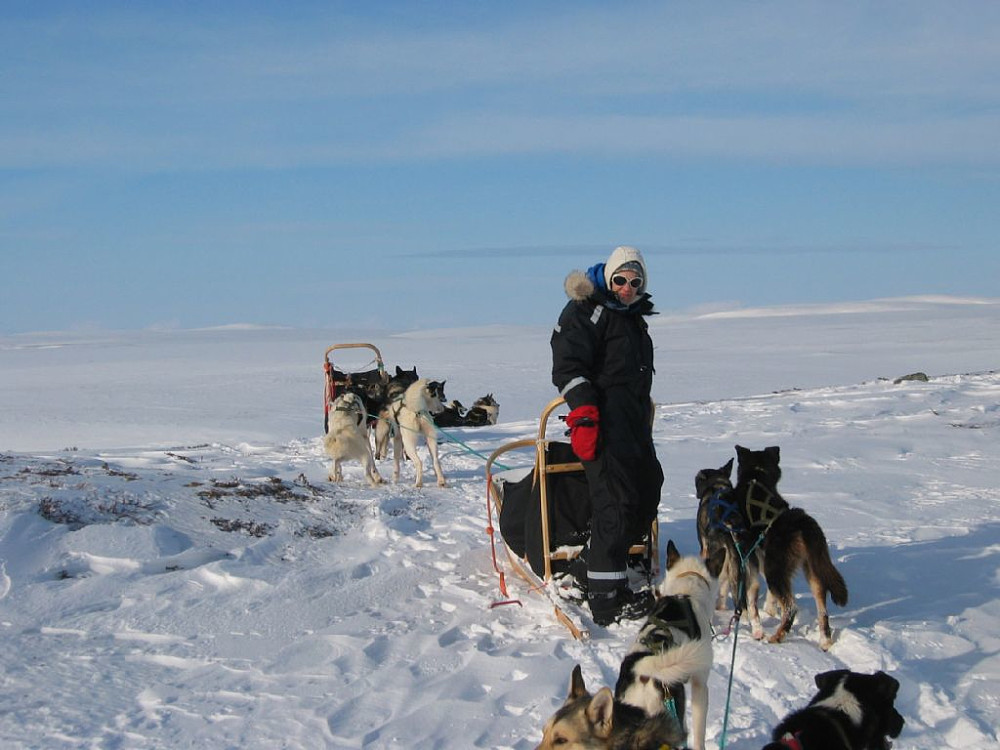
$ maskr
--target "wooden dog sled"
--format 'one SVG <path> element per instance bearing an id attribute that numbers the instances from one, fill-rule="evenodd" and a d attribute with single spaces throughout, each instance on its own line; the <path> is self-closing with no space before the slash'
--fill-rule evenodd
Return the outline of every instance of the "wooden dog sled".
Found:
<path id="1" fill-rule="evenodd" d="M 389 378 L 379 349 L 371 343 L 346 343 L 329 346 L 324 352 L 324 434 L 328 426 L 330 403 L 345 390 L 351 390 L 359 394 L 364 402 L 369 415 L 369 423 L 375 418 L 371 415 L 377 414 L 379 402 L 384 394 Z M 349 349 L 369 349 L 374 353 L 374 359 L 367 364 L 376 366 L 370 369 L 359 371 L 349 371 L 337 368 L 331 361 L 331 352 Z"/>
<path id="2" fill-rule="evenodd" d="M 577 640 L 588 639 L 589 633 L 582 606 L 568 597 L 553 579 L 553 572 L 564 568 L 579 555 L 589 535 L 589 530 L 582 528 L 581 521 L 589 521 L 589 493 L 582 464 L 566 444 L 547 437 L 549 417 L 566 402 L 559 396 L 543 408 L 536 437 L 510 442 L 493 451 L 486 462 L 488 533 L 491 538 L 494 566 L 499 576 L 501 593 L 509 599 L 504 572 L 497 560 L 495 528 L 501 526 L 505 490 L 517 483 L 508 481 L 494 473 L 500 457 L 515 450 L 534 449 L 534 464 L 529 477 L 522 480 L 526 484 L 530 482 L 533 506 L 528 510 L 539 520 L 538 539 L 525 541 L 535 541 L 533 549 L 523 548 L 518 539 L 512 546 L 501 533 L 499 540 L 511 568 L 534 591 L 546 596 L 553 605 L 555 616 Z M 643 563 L 648 578 L 658 575 L 658 524 L 655 519 L 643 541 L 629 547 L 629 560 Z M 553 520 L 565 527 L 553 529 Z"/>

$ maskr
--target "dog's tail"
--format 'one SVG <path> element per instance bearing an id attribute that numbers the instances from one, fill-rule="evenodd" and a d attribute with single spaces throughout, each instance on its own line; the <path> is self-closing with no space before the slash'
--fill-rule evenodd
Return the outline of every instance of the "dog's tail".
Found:
<path id="1" fill-rule="evenodd" d="M 848 603 L 848 591 L 845 581 L 832 562 L 826 537 L 818 523 L 808 514 L 803 513 L 801 530 L 808 558 L 808 564 L 813 574 L 826 589 L 830 593 L 831 599 L 835 604 L 842 607 Z"/>

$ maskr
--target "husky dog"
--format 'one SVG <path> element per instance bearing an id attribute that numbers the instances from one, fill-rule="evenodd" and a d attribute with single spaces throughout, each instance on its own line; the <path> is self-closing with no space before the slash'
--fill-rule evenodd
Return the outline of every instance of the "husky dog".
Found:
<path id="1" fill-rule="evenodd" d="M 456 427 L 463 426 L 464 422 L 465 407 L 458 400 L 450 400 L 444 407 L 440 413 L 434 415 L 434 422 L 439 427 Z"/>
<path id="2" fill-rule="evenodd" d="M 445 393 L 445 388 L 446 380 L 440 381 L 432 380 L 428 380 L 427 385 L 428 390 L 431 396 L 439 401 L 442 406 L 446 403 L 447 397 Z"/>
<path id="3" fill-rule="evenodd" d="M 445 478 L 439 462 L 436 432 L 432 416 L 441 411 L 443 407 L 439 396 L 444 390 L 440 388 L 432 390 L 428 380 L 422 377 L 408 386 L 401 399 L 391 405 L 394 421 L 399 426 L 393 437 L 394 471 L 394 482 L 399 480 L 400 464 L 404 450 L 407 457 L 413 461 L 416 473 L 415 487 L 423 487 L 423 463 L 417 452 L 418 440 L 423 436 L 431 456 L 433 466 L 439 486 L 446 486 Z"/>
<path id="4" fill-rule="evenodd" d="M 476 400 L 465 415 L 463 423 L 467 426 L 475 426 L 496 425 L 498 420 L 499 410 L 499 404 L 494 398 L 492 392 Z"/>
<path id="5" fill-rule="evenodd" d="M 820 647 L 825 651 L 833 644 L 826 602 L 827 592 L 835 604 L 842 607 L 847 604 L 848 590 L 843 578 L 832 562 L 826 538 L 819 524 L 801 508 L 791 508 L 776 490 L 781 477 L 779 448 L 775 445 L 758 452 L 736 445 L 738 460 L 735 493 L 752 534 L 764 534 L 760 544 L 768 593 L 780 609 L 781 622 L 769 641 L 773 643 L 782 642 L 792 625 L 797 611 L 792 590 L 792 578 L 800 567 L 805 574 L 817 606 L 817 620 L 820 633 Z M 756 590 L 750 585 L 748 592 L 748 608 L 755 637 L 763 637 L 755 600 Z"/>
<path id="6" fill-rule="evenodd" d="M 356 459 L 362 462 L 368 482 L 373 486 L 383 482 L 375 466 L 366 426 L 366 412 L 362 397 L 350 390 L 339 395 L 330 405 L 328 421 L 328 430 L 324 440 L 324 450 L 333 462 L 328 475 L 330 481 L 340 482 L 343 478 L 341 464 L 344 459 Z"/>
<path id="7" fill-rule="evenodd" d="M 677 748 L 684 743 L 684 735 L 676 721 L 662 710 L 650 716 L 642 710 L 615 699 L 608 687 L 602 687 L 595 696 L 587 691 L 579 664 L 572 672 L 569 694 L 561 708 L 549 719 L 544 728 L 542 741 L 535 750 L 638 750 L 646 748 Z"/>
<path id="8" fill-rule="evenodd" d="M 792 748 L 804 750 L 887 750 L 891 745 L 888 737 L 896 738 L 901 734 L 905 721 L 893 705 L 900 685 L 896 679 L 881 671 L 871 675 L 857 673 L 846 670 L 836 670 L 816 675 L 815 682 L 819 692 L 806 707 L 794 712 L 781 721 L 772 733 L 772 741 L 763 750 L 788 750 Z"/>
<path id="9" fill-rule="evenodd" d="M 459 401 L 451 401 L 440 414 L 435 416 L 435 423 L 440 427 L 455 427 L 495 425 L 498 421 L 499 405 L 490 393 L 477 399 L 467 411 Z"/>
<path id="10" fill-rule="evenodd" d="M 668 540 L 665 578 L 658 588 L 658 599 L 621 666 L 615 693 L 616 700 L 641 708 L 649 715 L 665 710 L 675 715 L 683 732 L 685 725 L 685 684 L 691 682 L 691 701 L 692 749 L 704 750 L 708 701 L 708 678 L 712 665 L 711 623 L 719 584 L 718 578 L 725 558 L 725 550 L 718 550 L 707 561 L 695 556 L 681 556 L 673 542 Z"/>
<path id="11" fill-rule="evenodd" d="M 387 457 L 390 438 L 399 431 L 398 425 L 395 421 L 394 408 L 401 400 L 408 386 L 417 380 L 418 376 L 416 366 L 411 370 L 404 370 L 396 365 L 396 372 L 389 380 L 385 387 L 385 393 L 382 405 L 378 412 L 378 417 L 375 427 L 375 450 L 374 455 L 376 459 L 383 459 Z"/>
<path id="12" fill-rule="evenodd" d="M 720 588 L 716 608 L 724 610 L 727 593 L 732 596 L 736 611 L 741 613 L 746 608 L 748 589 L 752 591 L 752 598 L 755 605 L 759 586 L 759 549 L 751 550 L 754 541 L 748 538 L 746 523 L 734 493 L 730 477 L 734 466 L 732 459 L 718 469 L 703 468 L 696 475 L 695 484 L 699 505 L 697 515 L 697 527 L 702 559 L 710 559 L 721 551 L 726 556 L 720 577 Z M 762 637 L 762 631 L 755 636 Z"/>

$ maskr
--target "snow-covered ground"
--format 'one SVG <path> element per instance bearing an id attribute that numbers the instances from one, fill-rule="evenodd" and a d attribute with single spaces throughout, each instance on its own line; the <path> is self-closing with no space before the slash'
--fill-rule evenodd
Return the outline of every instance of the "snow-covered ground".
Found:
<path id="1" fill-rule="evenodd" d="M 572 665 L 580 662 L 589 685 L 612 684 L 638 623 L 595 629 L 590 641 L 571 641 L 542 598 L 510 582 L 523 606 L 489 607 L 499 596 L 486 529 L 484 453 L 535 432 L 539 411 L 555 394 L 548 380 L 548 328 L 498 327 L 400 333 L 233 328 L 193 331 L 39 333 L 0 337 L 0 747 L 533 748 L 545 718 L 562 702 Z M 662 547 L 671 538 L 686 552 L 696 552 L 694 474 L 730 459 L 735 445 L 782 447 L 782 494 L 820 521 L 851 594 L 847 608 L 831 607 L 835 644 L 827 654 L 818 649 L 814 605 L 800 577 L 800 614 L 789 640 L 781 645 L 754 642 L 744 627 L 737 642 L 727 747 L 758 748 L 781 716 L 809 700 L 815 673 L 835 668 L 890 671 L 902 683 L 897 705 L 907 722 L 897 748 L 994 748 L 1000 723 L 1000 459 L 1000 300 L 906 299 L 837 306 L 664 315 L 652 322 L 657 358 L 655 438 L 666 474 L 660 513 Z M 399 365 L 447 382 L 448 395 L 466 404 L 491 391 L 502 405 L 498 426 L 449 430 L 442 452 L 449 487 L 414 489 L 409 466 L 400 484 L 370 489 L 352 463 L 343 484 L 328 484 L 321 447 L 323 354 L 327 345 L 354 341 L 376 343 L 390 368 Z M 710 747 L 720 743 L 733 638 L 716 640 L 708 733 Z M 361 370 L 369 361 L 360 354 L 334 363 Z M 921 370 L 929 382 L 893 380 Z"/>

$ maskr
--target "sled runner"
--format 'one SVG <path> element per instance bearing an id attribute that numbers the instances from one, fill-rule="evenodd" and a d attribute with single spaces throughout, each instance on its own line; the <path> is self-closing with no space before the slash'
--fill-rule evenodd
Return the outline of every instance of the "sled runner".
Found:
<path id="1" fill-rule="evenodd" d="M 369 416 L 369 423 L 372 422 L 383 397 L 389 377 L 385 369 L 381 353 L 377 347 L 368 343 L 347 343 L 333 345 L 327 348 L 324 355 L 324 434 L 328 427 L 330 403 L 344 391 L 349 390 L 359 394 L 364 402 Z M 348 371 L 339 369 L 331 362 L 330 355 L 337 350 L 360 349 L 370 349 L 374 354 L 374 358 L 368 365 L 375 364 L 374 368 L 361 371 Z"/>
<path id="2" fill-rule="evenodd" d="M 542 410 L 536 439 L 521 439 L 504 445 L 491 454 L 486 463 L 488 528 L 494 552 L 494 565 L 500 577 L 500 588 L 503 595 L 508 596 L 504 574 L 496 559 L 496 536 L 494 532 L 494 517 L 501 531 L 500 540 L 511 568 L 534 590 L 543 594 L 553 603 L 555 617 L 567 627 L 575 639 L 586 639 L 589 635 L 578 596 L 574 597 L 568 586 L 560 586 L 553 576 L 569 571 L 589 538 L 589 526 L 591 511 L 589 489 L 582 465 L 569 444 L 546 437 L 549 417 L 566 402 L 559 396 Z M 631 546 L 629 552 L 629 568 L 639 568 L 648 579 L 658 574 L 658 526 L 656 519 L 642 541 Z M 493 473 L 499 457 L 512 451 L 529 448 L 535 451 L 533 469 L 518 480 L 506 479 Z"/>

